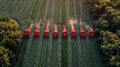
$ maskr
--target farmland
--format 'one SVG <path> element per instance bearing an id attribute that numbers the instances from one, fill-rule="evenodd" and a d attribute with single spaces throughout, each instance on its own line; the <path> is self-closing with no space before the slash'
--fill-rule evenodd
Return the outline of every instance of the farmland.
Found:
<path id="1" fill-rule="evenodd" d="M 73 39 L 72 37 L 71 39 L 71 34 L 70 27 L 67 22 L 72 17 L 75 19 L 79 20 L 82 19 L 82 21 L 92 27 L 92 25 L 88 10 L 87 9 L 86 0 L 28 0 L 11 0 L 13 1 L 4 0 L 2 1 L 0 0 L 0 15 L 12 17 L 18 21 L 21 27 L 21 31 L 23 32 L 27 27 L 29 23 L 29 20 L 32 19 L 34 24 L 41 19 L 42 19 L 41 27 L 40 32 L 40 37 L 38 38 L 32 38 L 32 37 L 34 34 L 35 26 L 33 26 L 30 38 L 23 38 L 20 46 L 19 47 L 17 54 L 17 58 L 14 60 L 13 67 L 102 67 L 102 65 L 100 59 L 99 54 L 95 40 L 88 37 L 87 32 L 86 30 L 86 37 L 85 39 L 81 39 L 79 33 L 80 29 L 78 24 L 75 24 L 75 28 L 77 31 L 77 38 Z M 45 25 L 49 18 L 50 20 L 51 25 L 50 28 L 50 35 L 48 39 L 44 38 L 43 39 L 44 28 L 45 30 Z M 52 36 L 53 32 L 53 25 L 56 24 L 58 25 L 59 37 L 58 39 L 54 39 Z M 62 24 L 65 24 L 68 32 L 68 37 L 67 39 L 63 39 L 61 38 L 62 32 Z M 84 27 L 83 25 L 83 29 L 87 29 Z"/>

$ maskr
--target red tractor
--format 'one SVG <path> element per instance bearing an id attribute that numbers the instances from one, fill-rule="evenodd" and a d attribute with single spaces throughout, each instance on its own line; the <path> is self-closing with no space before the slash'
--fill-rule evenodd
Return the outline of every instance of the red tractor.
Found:
<path id="1" fill-rule="evenodd" d="M 89 29 L 91 30 L 88 30 L 89 38 L 94 38 L 94 33 L 93 29 Z"/>
<path id="2" fill-rule="evenodd" d="M 25 38 L 29 38 L 31 33 L 31 30 L 34 24 L 33 24 L 32 20 L 30 20 L 30 24 L 28 25 L 27 29 L 25 29 L 23 38 L 24 37 Z"/>
<path id="3" fill-rule="evenodd" d="M 67 38 L 68 36 L 67 31 L 63 30 L 62 33 L 62 38 Z"/>
<path id="4" fill-rule="evenodd" d="M 23 38 L 24 37 L 25 38 L 29 38 L 31 33 L 31 31 L 33 24 L 29 24 L 31 25 L 26 29 L 25 29 Z"/>
<path id="5" fill-rule="evenodd" d="M 85 30 L 83 30 L 83 24 L 81 19 L 79 24 L 80 28 L 80 38 L 85 38 Z"/>
<path id="6" fill-rule="evenodd" d="M 88 29 L 88 34 L 89 38 L 94 38 L 94 32 L 92 28 L 90 26 L 86 25 L 87 31 Z"/>
<path id="7" fill-rule="evenodd" d="M 77 36 L 76 30 L 72 30 L 71 32 L 72 38 L 76 38 Z"/>
<path id="8" fill-rule="evenodd" d="M 58 38 L 58 31 L 54 31 L 53 36 L 54 38 Z"/>
<path id="9" fill-rule="evenodd" d="M 58 32 L 57 25 L 55 23 L 54 27 L 53 38 L 58 38 L 59 37 Z"/>
<path id="10" fill-rule="evenodd" d="M 85 30 L 80 30 L 80 38 L 85 38 Z"/>
<path id="11" fill-rule="evenodd" d="M 41 21 L 41 20 L 34 25 L 36 25 L 36 29 L 35 29 L 33 38 L 39 38 L 40 34 L 40 27 L 41 23 L 40 25 Z"/>
<path id="12" fill-rule="evenodd" d="M 46 25 L 46 27 L 44 31 L 43 37 L 45 38 L 49 38 L 49 35 L 50 31 L 49 33 L 50 23 L 50 19 L 49 19 Z"/>
<path id="13" fill-rule="evenodd" d="M 31 30 L 30 29 L 26 29 L 24 32 L 24 38 L 29 38 L 30 36 Z"/>
<path id="14" fill-rule="evenodd" d="M 63 26 L 62 33 L 62 38 L 67 38 L 68 36 L 67 30 L 66 30 L 65 26 Z"/>
<path id="15" fill-rule="evenodd" d="M 39 38 L 40 34 L 40 30 L 38 29 L 37 28 L 34 32 L 34 34 L 33 38 Z"/>
<path id="16" fill-rule="evenodd" d="M 43 38 L 44 37 L 45 38 L 49 38 L 49 29 L 48 29 L 44 30 Z"/>
<path id="17" fill-rule="evenodd" d="M 77 33 L 74 26 L 75 22 L 75 20 L 70 20 L 71 33 L 71 37 L 74 38 L 78 37 L 77 36 Z"/>

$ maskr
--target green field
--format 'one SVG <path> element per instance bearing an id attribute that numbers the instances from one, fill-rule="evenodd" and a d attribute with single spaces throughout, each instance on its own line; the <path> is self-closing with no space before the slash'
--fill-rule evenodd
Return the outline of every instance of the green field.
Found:
<path id="1" fill-rule="evenodd" d="M 67 21 L 72 17 L 78 20 L 80 20 L 81 17 L 83 21 L 84 22 L 92 27 L 92 25 L 88 10 L 87 9 L 86 0 L 28 0 L 30 1 L 26 0 L 0 0 L 0 15 L 4 16 L 8 16 L 13 18 L 17 20 L 21 26 L 20 26 L 22 31 L 24 31 L 27 27 L 29 23 L 29 21 L 32 17 L 34 23 L 36 23 L 40 18 L 43 20 L 40 32 L 40 38 L 37 39 L 33 38 L 32 37 L 34 33 L 34 31 L 32 31 L 31 35 L 29 39 L 23 38 L 20 46 L 19 47 L 17 54 L 17 57 L 13 65 L 13 67 L 102 67 L 102 65 L 100 59 L 99 54 L 95 40 L 96 39 L 92 39 L 88 38 L 86 30 L 86 37 L 85 39 L 81 39 L 79 33 L 79 27 L 76 23 L 75 27 L 78 33 L 76 39 L 72 39 L 71 37 L 70 28 L 68 24 L 67 26 Z M 51 21 L 50 34 L 50 38 L 48 39 L 44 39 L 43 36 L 43 32 L 45 27 L 45 23 L 46 23 L 49 18 Z M 66 24 L 68 32 L 68 39 L 62 39 L 61 36 L 62 33 L 61 32 L 62 28 L 61 24 Z M 59 34 L 59 38 L 57 39 L 52 38 L 53 30 L 53 24 L 58 24 Z M 34 27 L 31 29 L 34 30 L 36 28 Z"/>

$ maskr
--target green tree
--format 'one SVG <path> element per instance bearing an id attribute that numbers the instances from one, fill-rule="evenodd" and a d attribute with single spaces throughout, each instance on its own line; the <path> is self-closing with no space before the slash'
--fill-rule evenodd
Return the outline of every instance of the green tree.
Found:
<path id="1" fill-rule="evenodd" d="M 8 67 L 12 64 L 10 62 L 12 58 L 14 58 L 15 55 L 12 53 L 13 52 L 3 46 L 0 46 L 0 67 Z"/>
<path id="2" fill-rule="evenodd" d="M 119 55 L 120 49 L 119 51 L 120 47 L 120 40 L 114 33 L 107 31 L 101 31 L 100 35 L 102 35 L 100 37 L 103 42 L 102 43 L 100 47 L 101 52 L 102 54 L 101 53 L 103 59 L 104 57 L 104 60 L 102 61 L 106 62 L 107 66 L 108 67 L 113 66 L 114 67 L 118 67 L 120 64 L 119 65 L 120 61 L 119 58 L 120 60 L 120 53 Z"/>
<path id="3" fill-rule="evenodd" d="M 118 30 L 117 29 L 116 34 L 120 39 L 120 30 Z"/>
<path id="4" fill-rule="evenodd" d="M 0 17 L 0 67 L 10 67 L 11 63 L 11 60 L 15 58 L 12 56 L 16 56 L 13 54 L 15 54 L 19 43 L 21 42 L 21 37 L 22 39 L 21 32 L 19 26 L 19 24 L 14 20 L 10 18 L 6 17 Z"/>
<path id="5" fill-rule="evenodd" d="M 6 37 L 6 39 L 5 37 L 2 41 L 2 45 L 8 48 L 12 51 L 15 52 L 17 48 L 18 45 L 16 43 L 13 39 L 10 39 Z"/>
<path id="6" fill-rule="evenodd" d="M 102 20 L 100 24 L 100 27 L 105 30 L 106 28 L 107 30 L 110 25 L 108 21 L 106 20 Z"/>
<path id="7" fill-rule="evenodd" d="M 119 12 L 120 8 L 120 0 L 97 0 L 97 3 L 95 3 L 91 5 L 89 10 L 90 12 L 90 14 L 94 22 L 95 34 L 99 35 L 98 36 L 98 44 L 100 44 L 99 46 L 101 57 L 102 60 L 105 66 L 106 67 L 120 67 L 120 52 L 119 54 L 120 50 L 120 38 L 119 40 L 120 34 L 120 10 Z M 113 33 L 117 32 L 116 33 L 116 34 Z M 99 16 L 96 16 L 97 15 Z M 112 32 L 109 32 L 110 31 Z"/>

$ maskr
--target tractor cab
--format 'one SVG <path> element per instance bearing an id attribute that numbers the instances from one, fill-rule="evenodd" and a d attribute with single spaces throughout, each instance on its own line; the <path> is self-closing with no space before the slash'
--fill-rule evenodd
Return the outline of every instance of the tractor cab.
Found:
<path id="1" fill-rule="evenodd" d="M 43 38 L 44 37 L 45 38 L 49 38 L 49 30 L 48 29 L 44 30 Z"/>
<path id="2" fill-rule="evenodd" d="M 85 38 L 85 30 L 80 30 L 80 36 L 81 38 Z"/>
<path id="3" fill-rule="evenodd" d="M 39 38 L 40 34 L 40 30 L 38 29 L 37 28 L 34 32 L 34 34 L 33 38 Z"/>
<path id="4" fill-rule="evenodd" d="M 94 38 L 94 32 L 91 28 L 89 31 L 88 29 L 89 38 Z"/>
<path id="5" fill-rule="evenodd" d="M 26 29 L 24 32 L 24 38 L 29 38 L 30 36 L 31 30 L 30 29 Z"/>
<path id="6" fill-rule="evenodd" d="M 72 30 L 71 32 L 72 38 L 76 38 L 77 36 L 76 30 Z"/>

